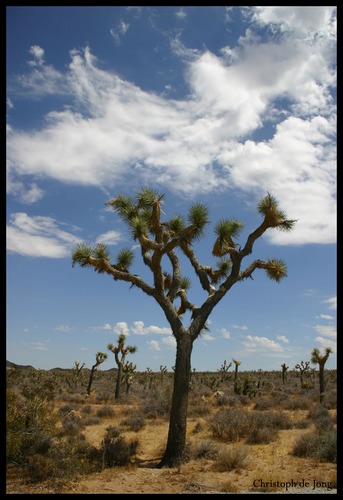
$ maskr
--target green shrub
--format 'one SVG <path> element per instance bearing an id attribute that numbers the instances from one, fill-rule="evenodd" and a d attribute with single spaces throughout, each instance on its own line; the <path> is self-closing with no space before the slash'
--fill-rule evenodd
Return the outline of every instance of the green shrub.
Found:
<path id="1" fill-rule="evenodd" d="M 103 466 L 108 467 L 123 466 L 128 464 L 131 462 L 131 458 L 135 455 L 139 443 L 138 439 L 127 441 L 124 437 L 120 436 L 119 432 L 117 428 L 109 427 L 102 443 L 101 449 L 103 460 Z"/>

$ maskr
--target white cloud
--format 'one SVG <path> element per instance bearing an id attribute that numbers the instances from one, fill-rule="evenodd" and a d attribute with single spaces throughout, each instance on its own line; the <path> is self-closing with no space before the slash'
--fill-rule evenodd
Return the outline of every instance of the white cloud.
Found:
<path id="1" fill-rule="evenodd" d="M 122 20 L 120 20 L 120 21 L 115 29 L 110 29 L 110 33 L 111 35 L 114 39 L 116 45 L 119 46 L 121 42 L 122 37 L 125 36 L 126 32 L 127 32 L 130 26 L 130 24 Z"/>
<path id="2" fill-rule="evenodd" d="M 336 352 L 336 342 L 325 337 L 320 337 L 320 336 L 315 338 L 315 341 L 324 349 L 328 347 L 332 349 L 333 352 Z"/>
<path id="3" fill-rule="evenodd" d="M 275 337 L 282 342 L 285 343 L 289 343 L 289 340 L 287 339 L 288 338 L 282 335 Z"/>
<path id="4" fill-rule="evenodd" d="M 322 302 L 328 304 L 328 309 L 333 310 L 337 310 L 337 297 L 334 297 L 327 299 Z"/>
<path id="5" fill-rule="evenodd" d="M 70 327 L 68 325 L 64 325 L 60 324 L 62 325 L 57 325 L 55 328 L 56 330 L 64 332 L 68 332 L 70 331 Z"/>
<path id="6" fill-rule="evenodd" d="M 185 19 L 187 17 L 187 13 L 184 8 L 180 7 L 182 8 L 178 9 L 175 13 L 175 16 L 179 19 Z"/>
<path id="7" fill-rule="evenodd" d="M 155 340 L 151 340 L 146 342 L 151 350 L 158 351 L 160 351 L 161 350 L 159 344 L 159 342 Z"/>
<path id="8" fill-rule="evenodd" d="M 220 57 L 208 51 L 201 52 L 184 46 L 179 35 L 171 45 L 175 54 L 184 59 L 189 95 L 177 101 L 145 91 L 109 72 L 99 69 L 97 60 L 88 47 L 82 52 L 71 50 L 71 62 L 65 75 L 44 63 L 44 51 L 38 46 L 31 51 L 37 63 L 30 74 L 21 76 L 18 81 L 26 97 L 51 93 L 68 94 L 75 102 L 73 108 L 50 112 L 43 127 L 34 131 L 18 131 L 10 128 L 7 141 L 8 163 L 13 183 L 36 176 L 52 178 L 61 182 L 102 187 L 123 186 L 131 176 L 139 177 L 142 184 L 153 178 L 157 185 L 167 187 L 180 196 L 235 189 L 251 192 L 258 198 L 268 190 L 277 198 L 289 217 L 299 220 L 292 233 L 273 231 L 267 237 L 275 244 L 331 243 L 336 242 L 336 187 L 335 108 L 330 91 L 336 84 L 336 48 L 334 7 L 256 7 L 246 9 L 257 26 L 266 25 L 278 27 L 283 34 L 275 41 L 261 42 L 252 26 L 236 47 L 224 48 Z M 256 132 L 265 124 L 276 125 L 270 137 L 263 141 L 246 140 L 247 136 Z M 122 21 L 117 28 L 122 37 L 127 31 L 128 24 Z M 21 88 L 9 85 L 9 94 L 18 92 Z"/>
<path id="9" fill-rule="evenodd" d="M 30 61 L 29 62 L 30 65 L 42 65 L 44 62 L 44 56 L 45 52 L 44 49 L 39 46 L 35 45 L 34 45 L 30 47 L 30 52 L 34 59 Z"/>
<path id="10" fill-rule="evenodd" d="M 248 327 L 245 325 L 238 325 L 236 324 L 231 326 L 234 327 L 232 328 L 244 330 L 248 330 Z"/>
<path id="11" fill-rule="evenodd" d="M 219 331 L 221 335 L 222 338 L 230 339 L 231 338 L 229 330 L 226 329 L 226 328 L 223 328 L 219 329 Z"/>
<path id="12" fill-rule="evenodd" d="M 167 348 L 172 349 L 174 350 L 176 347 L 176 342 L 175 337 L 171 335 L 171 336 L 164 337 L 161 339 L 161 343 L 163 343 Z"/>
<path id="13" fill-rule="evenodd" d="M 117 322 L 115 326 L 113 328 L 114 333 L 119 334 L 117 335 L 123 334 L 126 336 L 128 336 L 130 332 L 130 330 L 126 322 Z"/>
<path id="14" fill-rule="evenodd" d="M 277 353 L 283 353 L 284 349 L 281 345 L 273 340 L 266 338 L 268 337 L 263 337 L 247 335 L 242 343 L 248 351 L 262 351 L 267 354 L 268 352 Z"/>
<path id="15" fill-rule="evenodd" d="M 157 326 L 152 325 L 145 327 L 143 321 L 136 321 L 133 323 L 133 327 L 131 327 L 131 331 L 136 334 L 140 335 L 157 334 L 166 334 L 170 335 L 172 330 L 168 327 L 167 327 L 162 328 Z"/>
<path id="16" fill-rule="evenodd" d="M 98 243 L 102 243 L 106 245 L 115 245 L 121 241 L 122 240 L 122 236 L 120 232 L 115 230 L 111 230 L 97 237 L 96 242 Z"/>
<path id="17" fill-rule="evenodd" d="M 215 340 L 215 337 L 212 336 L 208 333 L 202 333 L 200 338 L 202 339 L 200 340 L 207 341 L 211 341 Z"/>
<path id="18" fill-rule="evenodd" d="M 253 7 L 252 18 L 255 22 L 264 26 L 273 27 L 278 27 L 282 31 L 290 31 L 300 36 L 307 38 L 313 38 L 313 32 L 324 38 L 331 38 L 336 36 L 336 7 L 319 7 L 311 6 L 311 8 L 307 7 L 296 6 L 271 7 Z"/>
<path id="19" fill-rule="evenodd" d="M 333 320 L 334 318 L 333 316 L 325 314 L 320 314 L 318 317 L 321 319 L 329 320 Z"/>
<path id="20" fill-rule="evenodd" d="M 335 339 L 337 335 L 337 331 L 335 326 L 329 325 L 316 325 L 314 328 L 320 335 L 331 338 L 331 339 Z"/>
<path id="21" fill-rule="evenodd" d="M 50 217 L 40 216 L 31 217 L 25 213 L 16 213 L 11 215 L 9 224 L 6 229 L 7 237 L 7 249 L 11 252 L 18 253 L 25 256 L 37 257 L 60 258 L 67 257 L 70 253 L 72 247 L 81 241 L 80 239 L 72 234 L 60 229 L 61 224 Z"/>

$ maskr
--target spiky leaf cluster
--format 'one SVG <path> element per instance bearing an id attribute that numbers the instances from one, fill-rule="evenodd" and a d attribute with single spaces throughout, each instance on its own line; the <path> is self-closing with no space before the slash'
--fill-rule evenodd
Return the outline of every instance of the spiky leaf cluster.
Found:
<path id="1" fill-rule="evenodd" d="M 284 261 L 280 259 L 272 259 L 267 261 L 265 269 L 268 277 L 272 280 L 276 281 L 278 283 L 285 277 L 287 276 L 287 267 Z"/>
<path id="2" fill-rule="evenodd" d="M 217 237 L 213 247 L 212 254 L 215 256 L 220 257 L 228 253 L 236 248 L 236 244 L 232 239 L 238 237 L 244 225 L 244 224 L 233 218 L 229 219 L 223 219 L 218 222 L 215 227 L 215 233 Z"/>
<path id="3" fill-rule="evenodd" d="M 259 212 L 265 219 L 269 227 L 274 227 L 281 230 L 286 231 L 291 231 L 297 221 L 295 220 L 287 219 L 285 212 L 279 209 L 278 202 L 275 197 L 274 197 L 268 193 L 267 195 L 260 200 L 257 207 Z"/>

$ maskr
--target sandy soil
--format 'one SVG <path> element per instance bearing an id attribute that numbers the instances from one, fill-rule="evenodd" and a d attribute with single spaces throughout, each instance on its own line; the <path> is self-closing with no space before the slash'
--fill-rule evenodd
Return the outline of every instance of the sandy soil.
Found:
<path id="1" fill-rule="evenodd" d="M 122 434 L 128 438 L 138 438 L 140 442 L 135 462 L 130 466 L 104 469 L 102 472 L 89 475 L 76 482 L 66 482 L 61 480 L 33 485 L 26 484 L 15 469 L 10 468 L 7 477 L 7 494 L 24 493 L 104 494 L 193 494 L 216 493 L 337 493 L 336 465 L 331 463 L 320 463 L 301 458 L 293 457 L 290 453 L 294 443 L 302 433 L 311 431 L 311 429 L 293 429 L 280 431 L 276 440 L 269 444 L 249 446 L 249 452 L 247 462 L 242 468 L 224 472 L 219 471 L 215 461 L 207 459 L 191 460 L 178 469 L 157 469 L 156 467 L 163 453 L 168 431 L 168 421 L 163 420 L 147 421 L 146 426 L 138 432 L 126 432 Z M 114 424 L 113 419 L 102 419 L 101 425 L 85 427 L 83 432 L 90 443 L 98 446 L 108 426 Z M 193 433 L 196 424 L 203 422 L 201 418 L 188 418 L 188 441 L 193 443 L 200 440 L 213 438 L 206 424 L 200 432 Z M 279 483 L 279 487 L 270 485 L 263 487 L 262 483 Z M 293 489 L 287 484 L 293 482 Z M 297 411 L 297 418 L 301 417 Z"/>

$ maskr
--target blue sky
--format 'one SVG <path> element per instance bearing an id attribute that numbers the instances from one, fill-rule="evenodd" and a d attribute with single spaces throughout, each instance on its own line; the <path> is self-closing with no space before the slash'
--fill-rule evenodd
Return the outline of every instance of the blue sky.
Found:
<path id="1" fill-rule="evenodd" d="M 215 237 L 214 226 L 221 219 L 234 217 L 245 224 L 238 241 L 241 246 L 262 220 L 257 210 L 258 200 L 270 191 L 290 219 L 298 219 L 293 232 L 268 231 L 255 245 L 252 259 L 280 258 L 286 262 L 289 275 L 279 283 L 270 280 L 262 269 L 254 272 L 253 279 L 236 284 L 210 315 L 209 331 L 194 342 L 191 366 L 198 371 L 216 371 L 225 360 L 240 359 L 242 370 L 278 370 L 284 362 L 292 369 L 297 362 L 310 360 L 313 347 L 334 349 L 325 367 L 336 368 L 336 287 L 337 283 L 336 204 L 336 7 L 42 7 L 7 7 L 7 108 L 6 112 L 7 130 L 7 359 L 18 364 L 30 364 L 39 369 L 72 368 L 77 360 L 90 369 L 99 350 L 110 355 L 100 368 L 109 369 L 116 365 L 106 345 L 116 342 L 119 333 L 127 334 L 127 343 L 139 349 L 127 359 L 137 364 L 138 371 L 166 366 L 169 372 L 175 361 L 175 342 L 166 318 L 156 302 L 139 290 L 88 269 L 72 268 L 71 254 L 77 243 L 106 243 L 114 257 L 122 247 L 134 248 L 136 256 L 132 271 L 148 281 L 152 279 L 140 258 L 140 252 L 120 218 L 104 204 L 119 194 L 133 195 L 145 185 L 165 194 L 163 211 L 167 220 L 174 214 L 186 215 L 191 203 L 202 202 L 208 206 L 211 223 L 195 249 L 202 265 L 215 265 L 211 251 Z M 188 298 L 199 306 L 206 298 L 194 274 L 185 268 L 192 285 Z"/>

